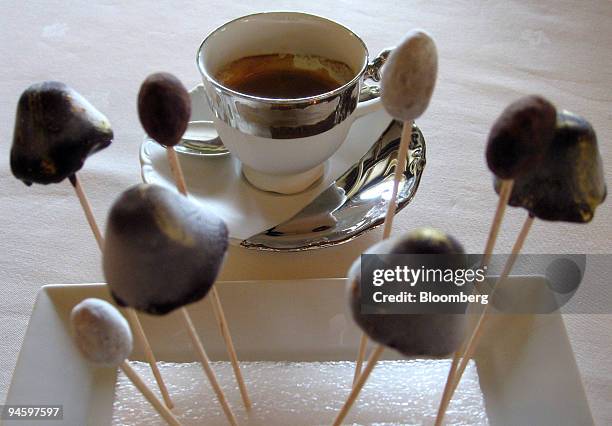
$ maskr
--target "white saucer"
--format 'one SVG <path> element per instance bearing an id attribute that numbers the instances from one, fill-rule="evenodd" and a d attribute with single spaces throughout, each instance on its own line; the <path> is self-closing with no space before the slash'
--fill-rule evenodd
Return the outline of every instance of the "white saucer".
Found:
<path id="1" fill-rule="evenodd" d="M 250 185 L 241 174 L 240 162 L 232 155 L 219 157 L 180 156 L 180 160 L 191 197 L 216 213 L 227 222 L 232 243 L 237 244 L 248 237 L 266 230 L 292 217 L 310 202 L 338 177 L 363 156 L 389 124 L 391 118 L 382 109 L 376 112 L 357 119 L 352 126 L 347 139 L 325 165 L 325 171 L 322 178 L 315 185 L 301 193 L 290 195 L 281 195 L 259 190 Z M 165 149 L 146 136 L 141 146 L 140 155 L 143 181 L 175 189 L 175 185 L 166 158 Z M 212 114 L 205 99 L 202 86 L 198 86 L 190 91 L 192 102 L 192 120 L 212 120 Z"/>

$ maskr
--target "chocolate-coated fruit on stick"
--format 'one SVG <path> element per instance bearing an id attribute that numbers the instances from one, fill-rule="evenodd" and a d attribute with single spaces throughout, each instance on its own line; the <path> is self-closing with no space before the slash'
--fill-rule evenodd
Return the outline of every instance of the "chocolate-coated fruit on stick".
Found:
<path id="1" fill-rule="evenodd" d="M 509 202 L 511 206 L 523 207 L 536 217 L 543 220 L 583 223 L 591 221 L 598 205 L 604 201 L 607 193 L 602 162 L 598 148 L 596 134 L 588 121 L 579 115 L 563 110 L 558 113 L 554 137 L 548 148 L 542 161 L 528 172 L 516 178 Z M 498 178 L 494 184 L 499 192 L 500 183 Z"/>
<path id="2" fill-rule="evenodd" d="M 556 121 L 556 109 L 552 103 L 540 96 L 530 95 L 519 99 L 511 104 L 503 111 L 490 130 L 486 150 L 486 160 L 491 171 L 498 177 L 502 179 L 514 179 L 535 167 L 542 161 L 555 133 Z"/>
<path id="3" fill-rule="evenodd" d="M 191 100 L 188 92 L 181 82 L 174 76 L 168 73 L 156 73 L 149 76 L 142 84 L 138 96 L 138 112 L 141 123 L 148 135 L 159 143 L 165 146 L 173 146 L 179 143 L 188 125 L 191 114 Z"/>
<path id="4" fill-rule="evenodd" d="M 160 186 L 141 184 L 128 189 L 114 203 L 108 217 L 103 262 L 104 273 L 112 295 L 119 305 L 128 306 L 147 313 L 161 315 L 204 298 L 214 283 L 222 265 L 228 246 L 228 229 L 221 219 L 188 198 Z"/>
<path id="5" fill-rule="evenodd" d="M 63 83 L 54 81 L 46 81 L 31 86 L 23 92 L 18 103 L 10 162 L 13 175 L 28 185 L 35 183 L 43 184 L 58 183 L 80 170 L 88 156 L 110 145 L 113 138 L 113 132 L 107 118 L 77 92 Z"/>
<path id="6" fill-rule="evenodd" d="M 361 259 L 357 259 L 351 268 L 347 277 L 349 305 L 354 319 L 358 325 L 372 340 L 398 351 L 406 356 L 445 356 L 456 350 L 461 343 L 464 336 L 465 322 L 465 315 L 440 313 L 408 314 L 361 314 L 361 291 L 360 287 L 361 271 Z M 437 230 L 429 228 L 421 228 L 402 236 L 382 241 L 369 248 L 364 254 L 422 254 L 429 255 L 446 254 L 455 255 L 464 253 L 463 247 L 453 237 Z"/>

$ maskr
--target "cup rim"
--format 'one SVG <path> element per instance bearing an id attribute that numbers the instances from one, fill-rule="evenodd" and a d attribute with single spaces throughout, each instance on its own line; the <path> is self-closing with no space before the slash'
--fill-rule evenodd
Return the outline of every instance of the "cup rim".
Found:
<path id="1" fill-rule="evenodd" d="M 267 11 L 254 13 L 241 16 L 226 22 L 209 32 L 204 38 L 196 52 L 196 64 L 201 75 L 214 86 L 219 89 L 241 98 L 248 100 L 273 104 L 296 104 L 311 101 L 319 101 L 337 95 L 356 83 L 360 79 L 367 69 L 369 60 L 369 52 L 366 44 L 356 33 L 346 26 L 328 18 L 318 15 L 304 12 L 294 11 L 284 11 Z M 276 14 L 290 14 L 318 18 L 327 22 L 341 27 L 357 39 L 363 47 L 365 54 L 364 62 L 361 68 L 351 80 L 339 87 L 333 90 L 309 97 L 295 98 L 270 98 L 251 95 L 239 92 L 229 88 L 218 81 L 212 76 L 208 72 L 202 65 L 200 59 L 204 44 L 209 40 L 211 36 L 230 24 L 246 18 L 262 15 L 273 15 Z"/>

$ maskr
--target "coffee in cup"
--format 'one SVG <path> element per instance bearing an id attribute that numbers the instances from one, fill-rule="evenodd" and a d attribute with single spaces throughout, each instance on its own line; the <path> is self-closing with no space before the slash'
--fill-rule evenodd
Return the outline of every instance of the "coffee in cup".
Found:
<path id="1" fill-rule="evenodd" d="M 358 117 L 382 108 L 377 95 L 363 102 L 359 101 L 363 79 L 379 80 L 379 72 L 388 52 L 369 63 L 368 51 L 363 41 L 351 30 L 326 18 L 297 12 L 266 12 L 245 16 L 226 23 L 209 34 L 203 41 L 197 53 L 197 65 L 201 74 L 206 98 L 214 114 L 214 125 L 225 146 L 242 164 L 242 173 L 251 184 L 260 189 L 287 194 L 303 191 L 323 176 L 325 163 L 345 140 L 353 121 Z"/>
<path id="2" fill-rule="evenodd" d="M 226 87 L 244 94 L 262 98 L 283 99 L 290 99 L 305 98 L 330 92 L 349 82 L 356 73 L 348 65 L 343 62 L 316 55 L 305 55 L 280 53 L 276 54 L 257 55 L 244 57 L 233 61 L 224 66 L 214 77 Z"/>

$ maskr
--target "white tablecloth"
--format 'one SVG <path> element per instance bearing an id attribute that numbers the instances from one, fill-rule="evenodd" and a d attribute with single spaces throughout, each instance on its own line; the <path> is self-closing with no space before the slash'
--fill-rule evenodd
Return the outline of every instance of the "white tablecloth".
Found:
<path id="1" fill-rule="evenodd" d="M 36 293 L 43 284 L 103 281 L 98 250 L 69 184 L 26 187 L 11 176 L 8 163 L 15 108 L 20 93 L 32 82 L 53 78 L 72 85 L 109 116 L 116 134 L 114 145 L 90 159 L 80 175 L 101 224 L 109 205 L 121 190 L 139 181 L 138 148 L 143 136 L 136 113 L 136 93 L 143 78 L 153 71 L 171 70 L 190 87 L 200 80 L 194 62 L 196 48 L 206 32 L 230 19 L 251 12 L 276 9 L 300 10 L 327 16 L 347 25 L 363 37 L 373 53 L 396 42 L 405 32 L 417 26 L 426 29 L 436 37 L 440 58 L 439 81 L 429 110 L 419 122 L 428 140 L 428 163 L 423 183 L 412 205 L 404 210 L 394 223 L 395 232 L 429 224 L 456 235 L 471 252 L 481 251 L 496 199 L 491 187 L 491 178 L 483 159 L 483 147 L 490 124 L 507 103 L 526 93 L 542 93 L 558 105 L 589 117 L 597 132 L 609 184 L 612 171 L 612 55 L 612 2 L 605 0 L 592 2 L 475 0 L 430 2 L 426 1 L 262 1 L 234 2 L 211 0 L 185 2 L 117 1 L 42 1 L 18 2 L 0 1 L 0 189 L 0 402 L 4 399 Z M 298 255 L 255 253 L 233 248 L 221 278 L 240 279 L 343 276 L 350 261 L 377 235 L 371 235 L 346 246 Z M 579 315 L 565 318 L 595 419 L 600 424 L 612 424 L 612 344 L 610 315 Z M 524 251 L 538 253 L 574 252 L 612 253 L 612 210 L 610 201 L 601 207 L 589 226 L 536 222 Z M 497 249 L 508 252 L 525 213 L 521 210 L 511 209 L 504 224 Z"/>

